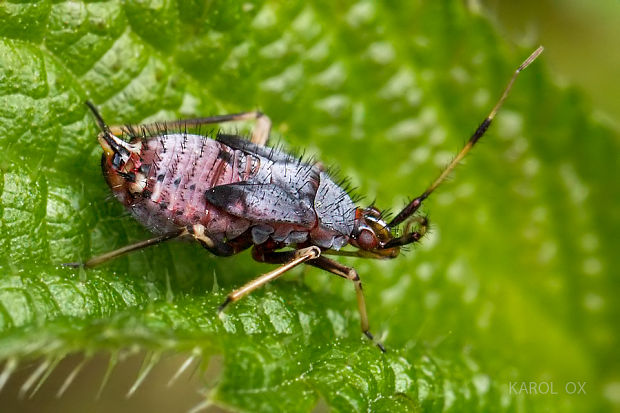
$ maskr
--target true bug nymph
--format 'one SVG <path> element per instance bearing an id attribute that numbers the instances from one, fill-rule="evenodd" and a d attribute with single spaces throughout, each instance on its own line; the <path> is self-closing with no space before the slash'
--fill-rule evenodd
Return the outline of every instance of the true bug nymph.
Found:
<path id="1" fill-rule="evenodd" d="M 124 254 L 172 239 L 188 239 L 197 241 L 216 256 L 231 256 L 252 246 L 252 257 L 261 262 L 281 264 L 278 268 L 262 275 L 229 294 L 218 311 L 302 263 L 314 266 L 354 282 L 363 334 L 375 341 L 370 331 L 361 281 L 355 270 L 324 255 L 339 255 L 372 258 L 396 258 L 402 246 L 418 242 L 425 234 L 428 225 L 427 218 L 415 215 L 425 199 L 429 197 L 484 134 L 501 106 L 519 72 L 536 59 L 543 49 L 539 47 L 515 71 L 499 100 L 462 149 L 427 189 L 409 203 L 389 222 L 385 221 L 381 212 L 374 207 L 358 208 L 346 191 L 334 183 L 321 164 L 308 162 L 266 145 L 272 122 L 259 111 L 138 126 L 108 127 L 94 105 L 87 101 L 101 130 L 98 139 L 103 149 L 102 168 L 106 181 L 119 201 L 123 203 L 136 219 L 158 236 L 93 258 L 83 263 L 70 263 L 65 265 L 92 267 Z M 240 136 L 219 134 L 215 139 L 187 132 L 187 127 L 253 119 L 256 123 L 249 141 Z M 405 227 L 397 236 L 394 232 L 402 223 Z M 341 250 L 348 244 L 356 250 Z M 131 140 L 120 139 L 127 134 Z M 384 352 L 383 345 L 376 343 Z"/>

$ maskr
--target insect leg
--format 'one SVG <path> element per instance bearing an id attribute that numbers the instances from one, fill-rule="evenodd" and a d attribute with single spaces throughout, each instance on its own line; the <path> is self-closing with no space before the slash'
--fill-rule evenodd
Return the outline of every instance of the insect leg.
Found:
<path id="1" fill-rule="evenodd" d="M 218 308 L 218 312 L 222 312 L 227 305 L 240 299 L 269 282 L 279 277 L 289 270 L 307 261 L 317 259 L 320 255 L 321 252 L 319 248 L 315 246 L 310 246 L 312 247 L 303 248 L 293 252 L 290 255 L 291 259 L 281 266 L 250 281 L 243 286 L 235 290 L 229 294 L 226 299 Z M 290 257 L 287 255 L 283 255 L 280 257 L 285 258 Z"/>
<path id="2" fill-rule="evenodd" d="M 181 230 L 179 231 L 166 234 L 138 242 L 91 258 L 84 262 L 74 262 L 61 264 L 64 266 L 78 268 L 78 267 L 91 268 L 99 265 L 123 255 L 135 251 L 173 239 L 185 234 L 186 230 Z"/>
<path id="3" fill-rule="evenodd" d="M 178 121 L 168 121 L 164 122 L 164 125 L 170 127 L 175 127 L 198 126 L 206 124 L 215 124 L 229 122 L 234 122 L 250 120 L 254 120 L 256 123 L 252 131 L 251 142 L 263 147 L 268 140 L 271 128 L 271 119 L 260 111 L 251 111 L 249 112 L 243 112 L 234 114 L 220 115 L 209 117 L 182 119 Z M 161 124 L 156 123 L 151 125 L 143 125 L 147 127 L 151 126 L 161 126 Z"/>
<path id="4" fill-rule="evenodd" d="M 427 232 L 429 223 L 427 217 L 423 216 L 415 216 L 407 219 L 402 235 L 397 236 L 375 250 L 335 250 L 329 249 L 323 251 L 323 255 L 330 255 L 377 259 L 383 259 L 394 258 L 399 255 L 399 250 L 394 248 L 417 242 L 421 240 Z M 411 227 L 414 223 L 418 225 L 412 232 Z M 387 249 L 389 253 L 384 253 Z"/>
<path id="5" fill-rule="evenodd" d="M 196 127 L 201 125 L 243 121 L 248 120 L 255 120 L 255 126 L 252 131 L 251 142 L 263 147 L 268 140 L 271 128 L 271 122 L 270 118 L 261 112 L 257 111 L 250 112 L 246 112 L 208 117 L 183 119 L 176 121 L 157 122 L 143 125 L 127 125 L 129 126 L 116 125 L 108 127 L 109 132 L 116 136 L 121 136 L 125 131 L 142 127 L 147 129 L 151 128 L 174 127 L 184 128 L 188 126 Z"/>
<path id="6" fill-rule="evenodd" d="M 398 247 L 418 242 L 422 239 L 426 233 L 429 225 L 428 218 L 424 216 L 416 216 L 408 220 L 406 224 L 402 235 L 387 242 L 382 248 L 389 249 L 394 247 Z M 412 223 L 417 223 L 418 226 L 416 230 L 412 231 L 410 229 Z"/>
<path id="7" fill-rule="evenodd" d="M 360 317 L 362 331 L 382 352 L 386 352 L 385 348 L 380 342 L 376 340 L 369 330 L 369 324 L 361 280 L 357 272 L 354 268 L 343 265 L 338 262 L 325 257 L 320 257 L 308 263 L 308 264 L 322 269 L 346 279 L 351 280 L 354 284 L 357 298 L 358 310 Z"/>

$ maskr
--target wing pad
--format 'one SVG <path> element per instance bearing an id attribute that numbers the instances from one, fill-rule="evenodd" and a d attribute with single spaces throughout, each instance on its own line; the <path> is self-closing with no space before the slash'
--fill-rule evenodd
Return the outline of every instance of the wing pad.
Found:
<path id="1" fill-rule="evenodd" d="M 305 197 L 297 197 L 286 191 L 280 186 L 272 183 L 268 184 L 261 184 L 245 182 L 222 185 L 210 189 L 205 192 L 206 200 L 215 206 L 233 215 L 245 218 L 255 223 L 286 223 L 311 228 L 315 223 L 317 218 L 313 208 L 313 199 Z"/>

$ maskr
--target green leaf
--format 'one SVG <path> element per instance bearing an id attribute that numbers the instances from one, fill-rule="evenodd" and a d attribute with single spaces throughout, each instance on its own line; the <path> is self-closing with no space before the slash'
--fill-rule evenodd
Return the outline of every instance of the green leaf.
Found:
<path id="1" fill-rule="evenodd" d="M 310 411 L 320 401 L 335 411 L 423 411 L 573 410 L 618 408 L 618 295 L 620 286 L 611 270 L 618 266 L 619 137 L 593 119 L 577 90 L 557 88 L 545 70 L 544 55 L 520 76 L 495 124 L 455 176 L 424 204 L 433 227 L 422 243 L 393 261 L 342 260 L 357 269 L 364 282 L 372 328 L 390 351 L 384 355 L 360 335 L 353 285 L 314 269 L 297 270 L 232 306 L 222 320 L 214 311 L 227 292 L 271 267 L 254 263 L 247 252 L 232 258 L 214 258 L 197 245 L 168 243 L 87 271 L 62 268 L 59 263 L 84 259 L 150 236 L 111 197 L 100 173 L 96 126 L 83 101 L 94 100 L 110 125 L 261 109 L 274 120 L 274 136 L 290 148 L 303 149 L 350 177 L 361 193 L 381 207 L 397 210 L 408 197 L 419 194 L 486 115 L 513 71 L 530 50 L 511 51 L 485 20 L 473 15 L 458 1 L 412 2 L 280 2 L 259 0 L 246 2 L 42 2 L 0 3 L 0 356 L 6 362 L 2 383 L 21 361 L 41 359 L 51 367 L 69 353 L 117 352 L 138 346 L 148 352 L 144 373 L 165 354 L 189 353 L 206 360 L 223 355 L 223 368 L 214 388 L 204 389 L 208 402 L 246 411 Z M 511 392 L 510 382 L 554 382 L 559 395 L 536 395 Z M 587 395 L 566 394 L 566 382 L 587 382 Z"/>

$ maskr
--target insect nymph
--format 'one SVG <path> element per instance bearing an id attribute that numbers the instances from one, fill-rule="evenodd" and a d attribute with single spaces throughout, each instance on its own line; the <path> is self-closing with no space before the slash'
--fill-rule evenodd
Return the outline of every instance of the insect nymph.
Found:
<path id="1" fill-rule="evenodd" d="M 484 134 L 507 95 L 518 73 L 530 64 L 543 51 L 540 46 L 514 73 L 499 100 L 462 149 L 431 185 L 387 222 L 380 211 L 373 206 L 365 208 L 357 207 L 345 190 L 337 185 L 319 163 L 312 163 L 266 146 L 271 126 L 269 118 L 259 112 L 252 112 L 139 126 L 109 127 L 92 104 L 87 102 L 101 130 L 98 139 L 103 149 L 102 164 L 103 173 L 116 198 L 129 210 L 136 219 L 154 233 L 155 237 L 90 259 L 83 263 L 71 263 L 65 265 L 93 267 L 123 254 L 173 239 L 193 239 L 217 256 L 230 256 L 252 247 L 252 258 L 261 262 L 280 264 L 278 268 L 262 275 L 229 294 L 217 311 L 304 262 L 354 282 L 363 333 L 374 342 L 369 326 L 361 281 L 356 270 L 325 256 L 340 255 L 380 259 L 398 257 L 401 247 L 421 241 L 429 224 L 425 217 L 416 214 L 419 208 Z M 187 132 L 187 126 L 221 123 L 240 120 L 255 120 L 256 124 L 250 140 L 234 135 L 218 134 L 215 139 Z M 355 250 L 341 250 L 350 244 Z M 130 136 L 128 142 L 121 136 Z"/>

